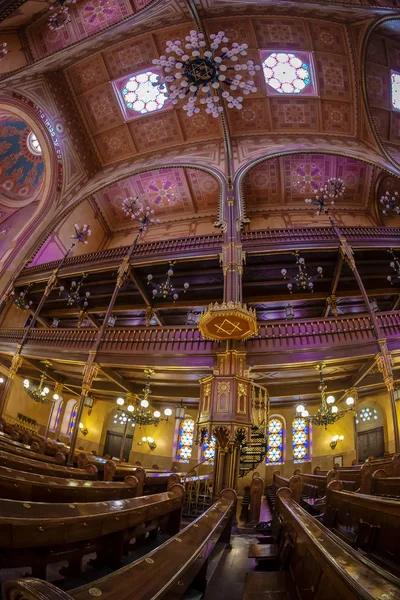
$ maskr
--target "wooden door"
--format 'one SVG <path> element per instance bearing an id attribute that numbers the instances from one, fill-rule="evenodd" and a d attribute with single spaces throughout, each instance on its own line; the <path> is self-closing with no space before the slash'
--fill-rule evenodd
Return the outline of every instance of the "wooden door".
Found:
<path id="1" fill-rule="evenodd" d="M 120 450 L 123 436 L 121 433 L 107 431 L 105 444 L 104 449 L 104 454 L 110 454 L 112 457 L 119 458 L 120 454 Z M 133 435 L 126 435 L 124 450 L 123 454 L 123 458 L 128 462 L 133 439 Z"/>
<path id="2" fill-rule="evenodd" d="M 357 450 L 358 460 L 362 462 L 371 456 L 376 458 L 384 455 L 384 427 L 379 427 L 377 428 L 358 433 L 357 440 Z"/>

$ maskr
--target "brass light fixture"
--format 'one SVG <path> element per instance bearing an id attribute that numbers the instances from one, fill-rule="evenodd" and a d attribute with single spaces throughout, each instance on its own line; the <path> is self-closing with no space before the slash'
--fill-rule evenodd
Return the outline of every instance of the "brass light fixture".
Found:
<path id="1" fill-rule="evenodd" d="M 330 444 L 329 444 L 332 450 L 334 450 L 336 447 L 338 442 L 344 440 L 344 436 L 342 435 L 334 435 L 331 440 Z"/>

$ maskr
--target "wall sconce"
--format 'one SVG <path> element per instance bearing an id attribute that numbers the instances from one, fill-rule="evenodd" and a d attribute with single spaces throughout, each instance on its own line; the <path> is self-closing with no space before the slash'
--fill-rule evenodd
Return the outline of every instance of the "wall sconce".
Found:
<path id="1" fill-rule="evenodd" d="M 58 318 L 54 317 L 51 325 L 52 328 L 57 328 L 59 324 L 60 320 Z"/>
<path id="2" fill-rule="evenodd" d="M 342 435 L 336 435 L 334 436 L 333 436 L 331 441 L 329 445 L 330 445 L 331 449 L 334 450 L 336 448 L 338 441 L 342 441 L 344 440 L 344 436 Z"/>
<path id="3" fill-rule="evenodd" d="M 83 423 L 80 422 L 79 424 L 79 428 L 82 434 L 85 436 L 88 434 L 88 429 L 85 427 L 84 427 Z"/>
<path id="4" fill-rule="evenodd" d="M 180 403 L 175 409 L 175 415 L 176 419 L 180 419 L 181 420 L 185 418 L 185 408 L 183 405 L 183 400 L 181 399 Z"/>
<path id="5" fill-rule="evenodd" d="M 143 443 L 147 442 L 151 451 L 155 450 L 155 449 L 157 446 L 153 438 L 149 436 L 147 437 L 143 436 L 141 441 L 138 442 L 138 445 L 143 445 Z"/>
<path id="6" fill-rule="evenodd" d="M 379 307 L 377 302 L 376 299 L 372 299 L 370 302 L 370 306 L 372 311 L 375 312 L 379 312 Z"/>
<path id="7" fill-rule="evenodd" d="M 89 417 L 91 415 L 94 403 L 94 399 L 89 395 L 85 397 L 84 404 L 85 407 L 88 407 L 88 413 Z"/>

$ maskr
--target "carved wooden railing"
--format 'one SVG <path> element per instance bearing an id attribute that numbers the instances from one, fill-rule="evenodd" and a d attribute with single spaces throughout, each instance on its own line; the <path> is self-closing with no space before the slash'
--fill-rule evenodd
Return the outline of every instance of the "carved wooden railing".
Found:
<path id="1" fill-rule="evenodd" d="M 340 244 L 332 228 L 328 227 L 309 227 L 307 228 L 290 228 L 242 232 L 242 242 L 245 250 L 262 252 L 271 248 L 288 247 L 293 249 L 304 246 L 311 247 L 322 247 L 327 244 L 334 247 Z M 138 245 L 135 251 L 135 258 L 150 258 L 180 255 L 190 257 L 210 253 L 217 254 L 220 250 L 223 243 L 223 234 L 216 234 L 165 240 L 143 243 Z M 342 230 L 349 242 L 355 246 L 400 246 L 400 228 L 380 227 L 343 227 Z M 70 273 L 82 270 L 89 270 L 93 267 L 113 268 L 119 264 L 127 253 L 128 247 L 115 248 L 78 256 L 72 256 L 65 261 L 61 273 Z M 25 267 L 17 281 L 22 284 L 48 274 L 55 268 L 57 262 L 48 262 L 43 264 Z"/>
<path id="2" fill-rule="evenodd" d="M 365 345 L 377 342 L 369 315 L 359 315 L 313 319 L 299 319 L 291 321 L 274 321 L 260 323 L 258 335 L 246 342 L 246 348 L 249 353 L 268 353 L 298 351 L 305 349 L 345 347 L 353 345 L 363 349 Z M 218 343 L 203 339 L 196 327 L 165 327 L 110 329 L 105 331 L 100 351 L 109 354 L 117 353 L 132 354 L 151 353 L 158 352 L 174 354 L 212 354 L 218 349 Z M 56 349 L 62 352 L 66 350 L 89 351 L 93 346 L 98 330 L 90 328 L 81 329 L 41 329 L 31 330 L 26 346 L 28 350 L 35 347 Z M 377 318 L 385 337 L 392 340 L 396 338 L 400 341 L 400 311 L 377 313 Z M 23 336 L 24 329 L 0 329 L 0 348 L 13 351 Z"/>

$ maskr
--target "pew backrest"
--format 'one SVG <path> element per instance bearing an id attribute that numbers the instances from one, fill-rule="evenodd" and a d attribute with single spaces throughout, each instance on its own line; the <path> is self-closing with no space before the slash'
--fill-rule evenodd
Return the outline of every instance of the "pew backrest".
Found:
<path id="1" fill-rule="evenodd" d="M 45 475 L 62 477 L 66 478 L 87 479 L 97 479 L 97 470 L 95 465 L 89 465 L 84 469 L 71 468 L 60 465 L 48 463 L 36 460 L 19 457 L 11 453 L 0 450 L 0 466 L 7 467 L 13 469 Z"/>

